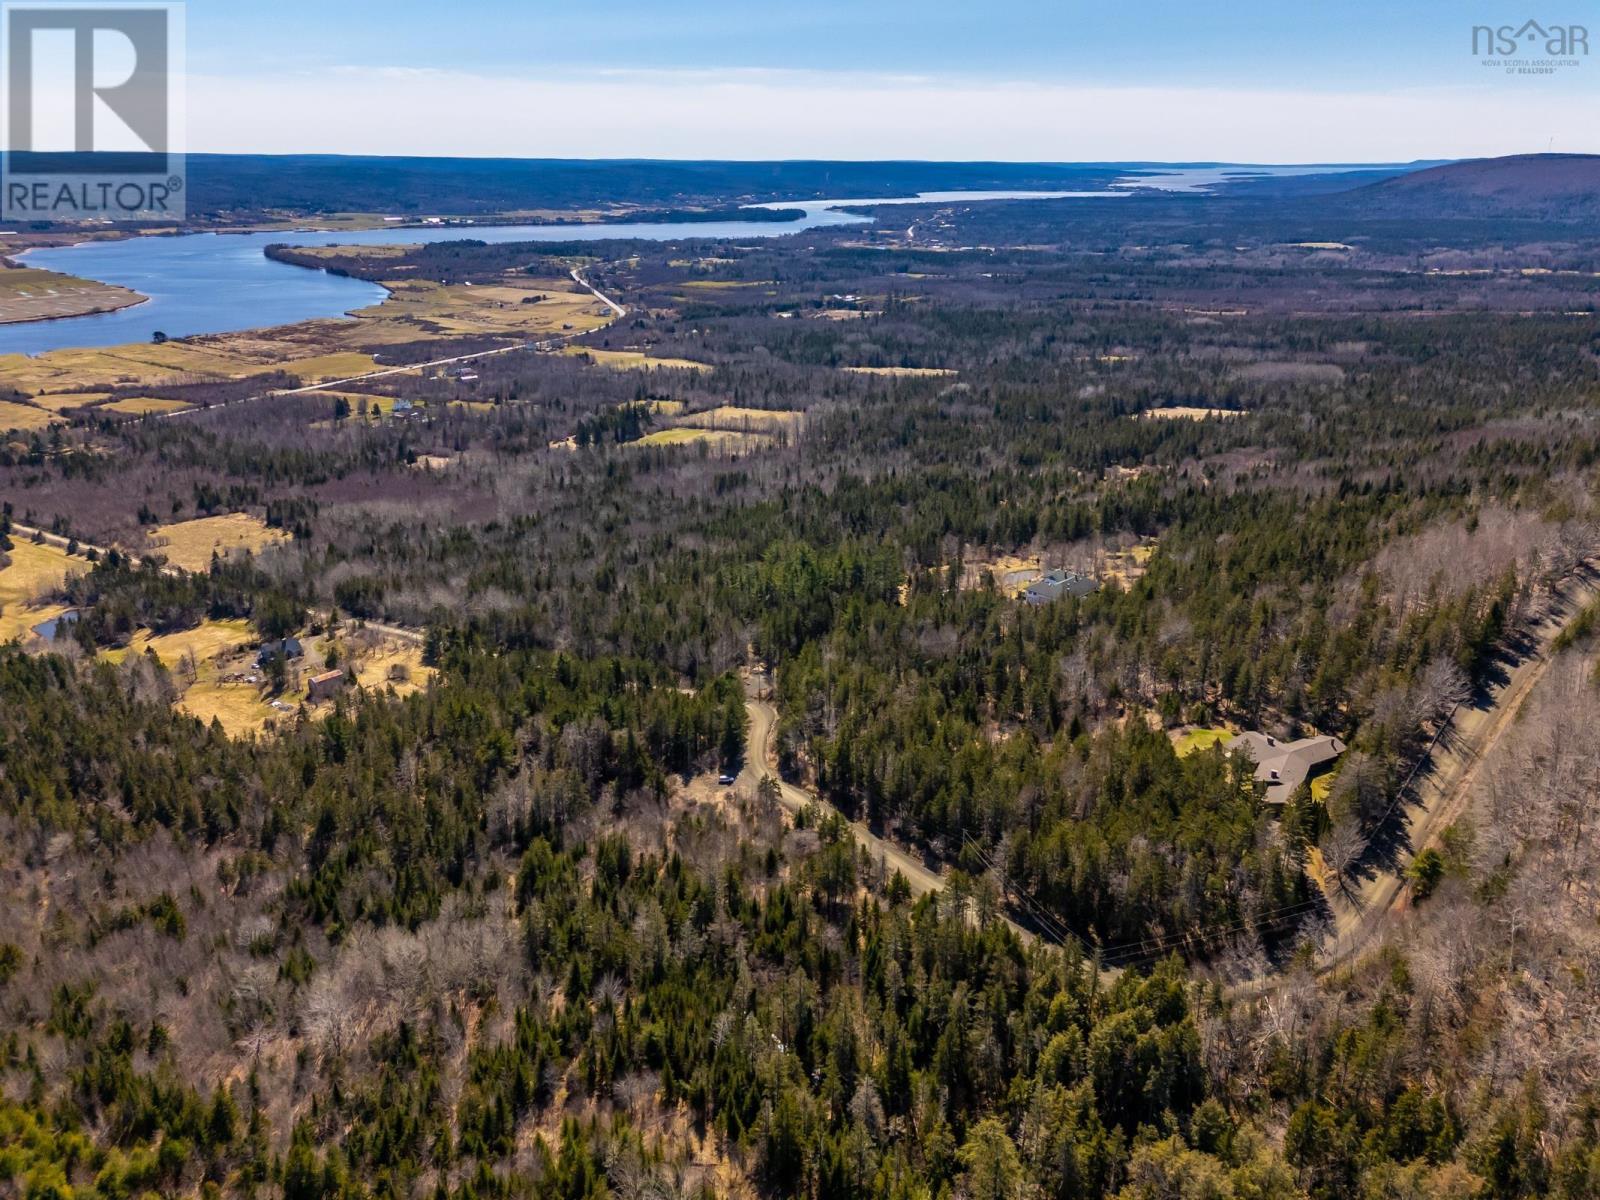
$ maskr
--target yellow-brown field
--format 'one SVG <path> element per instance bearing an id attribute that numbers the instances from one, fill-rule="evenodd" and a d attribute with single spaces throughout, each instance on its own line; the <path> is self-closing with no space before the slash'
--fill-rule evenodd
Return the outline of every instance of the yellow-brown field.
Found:
<path id="1" fill-rule="evenodd" d="M 289 535 L 280 530 L 269 528 L 259 519 L 242 512 L 195 519 L 159 527 L 149 535 L 153 550 L 166 558 L 169 564 L 196 572 L 208 570 L 213 554 L 227 555 L 242 550 L 257 552 L 264 548 L 290 540 Z"/>
<path id="2" fill-rule="evenodd" d="M 142 302 L 147 298 L 132 290 L 42 269 L 24 268 L 0 269 L 0 324 L 34 321 L 109 312 Z"/>
<path id="3" fill-rule="evenodd" d="M 703 444 L 717 450 L 732 450 L 754 449 L 769 443 L 771 439 L 764 434 L 685 427 L 678 427 L 655 431 L 631 444 L 642 446 L 678 446 L 696 444 Z"/>
<path id="4" fill-rule="evenodd" d="M 363 322 L 395 323 L 414 340 L 419 330 L 443 335 L 488 334 L 523 336 L 564 332 L 588 332 L 610 323 L 610 313 L 588 291 L 575 291 L 569 281 L 539 280 L 514 277 L 505 284 L 487 286 L 447 285 L 421 280 L 385 280 L 392 294 L 380 304 L 356 313 Z"/>
<path id="5" fill-rule="evenodd" d="M 111 392 L 81 392 L 47 393 L 33 397 L 32 403 L 58 413 L 66 410 L 95 405 L 110 398 Z"/>
<path id="6" fill-rule="evenodd" d="M 34 357 L 17 354 L 0 356 L 0 385 L 32 396 L 44 393 L 103 393 L 113 387 L 146 386 L 182 381 L 221 381 L 245 378 L 282 367 L 310 383 L 349 378 L 382 368 L 372 357 L 373 350 L 426 337 L 477 334 L 517 337 L 588 332 L 608 324 L 611 316 L 588 291 L 577 291 L 568 280 L 537 280 L 513 275 L 505 285 L 476 287 L 409 280 L 388 282 L 392 294 L 382 303 L 356 312 L 353 320 L 316 320 L 285 327 L 102 348 L 58 350 Z M 52 397 L 54 407 L 72 407 L 65 400 Z"/>
<path id="7" fill-rule="evenodd" d="M 1189 406 L 1172 406 L 1146 410 L 1139 415 L 1145 420 L 1187 420 L 1226 419 L 1245 415 L 1242 411 Z"/>
<path id="8" fill-rule="evenodd" d="M 680 426 L 717 430 L 768 432 L 792 427 L 803 419 L 804 413 L 793 410 L 771 410 L 732 406 L 721 406 L 716 408 L 686 415 L 678 422 Z"/>
<path id="9" fill-rule="evenodd" d="M 363 689 L 380 690 L 391 688 L 400 696 L 409 695 L 426 687 L 436 673 L 434 668 L 422 665 L 422 647 L 415 644 L 392 639 L 384 639 L 369 647 L 357 647 L 351 651 L 350 667 L 355 683 Z"/>
<path id="10" fill-rule="evenodd" d="M 8 552 L 10 563 L 0 571 L 0 642 L 27 638 L 34 626 L 49 620 L 65 611 L 65 606 L 54 603 L 37 603 L 38 599 L 60 588 L 69 574 L 86 572 L 89 568 L 83 560 L 70 557 L 61 549 L 54 546 L 32 543 L 12 534 L 13 549 Z"/>
<path id="11" fill-rule="evenodd" d="M 892 377 L 945 377 L 957 375 L 955 370 L 936 368 L 848 366 L 841 369 L 852 373 Z"/>
<path id="12" fill-rule="evenodd" d="M 100 405 L 97 411 L 108 411 L 131 415 L 146 415 L 180 411 L 190 407 L 185 401 L 153 397 L 126 397 Z"/>
<path id="13" fill-rule="evenodd" d="M 294 361 L 288 368 L 305 383 L 310 384 L 351 378 L 372 372 L 379 368 L 371 355 L 353 351 L 345 351 Z"/>
<path id="14" fill-rule="evenodd" d="M 401 697 L 425 688 L 436 673 L 421 663 L 421 647 L 409 641 L 361 630 L 348 636 L 302 635 L 304 656 L 289 663 L 287 688 L 276 698 L 266 694 L 266 674 L 255 662 L 258 635 L 246 620 L 206 620 L 194 629 L 158 636 L 142 630 L 124 647 L 101 653 L 106 661 L 121 662 L 132 656 L 153 653 L 171 675 L 179 693 L 177 707 L 209 724 L 214 718 L 230 736 L 238 737 L 263 733 L 271 723 L 291 718 L 304 706 L 314 719 L 331 712 L 331 704 L 309 705 L 308 686 L 311 677 L 324 670 L 331 654 L 355 685 L 368 690 L 392 689 Z"/>
<path id="15" fill-rule="evenodd" d="M 574 346 L 569 346 L 562 352 L 570 355 L 587 358 L 597 365 L 620 370 L 647 369 L 678 369 L 700 371 L 708 371 L 714 368 L 709 364 L 678 358 L 655 358 L 638 351 L 622 351 Z"/>
<path id="16" fill-rule="evenodd" d="M 975 590 L 985 586 L 989 577 L 993 577 L 996 587 L 1001 593 L 1014 598 L 1042 576 L 1043 568 L 1039 556 L 1000 555 L 994 558 L 964 556 L 959 587 L 964 590 Z"/>
<path id="17" fill-rule="evenodd" d="M 29 405 L 6 401 L 0 401 L 0 430 L 17 430 L 30 432 L 46 428 L 53 424 L 63 424 L 63 419 L 52 412 Z"/>

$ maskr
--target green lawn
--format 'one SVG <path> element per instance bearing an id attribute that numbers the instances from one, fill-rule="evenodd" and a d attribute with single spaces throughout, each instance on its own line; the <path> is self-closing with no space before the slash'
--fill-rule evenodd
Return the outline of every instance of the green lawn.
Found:
<path id="1" fill-rule="evenodd" d="M 1215 745 L 1229 741 L 1233 736 L 1230 730 L 1219 728 L 1198 728 L 1187 731 L 1174 741 L 1174 748 L 1179 758 L 1201 750 L 1208 749 Z"/>

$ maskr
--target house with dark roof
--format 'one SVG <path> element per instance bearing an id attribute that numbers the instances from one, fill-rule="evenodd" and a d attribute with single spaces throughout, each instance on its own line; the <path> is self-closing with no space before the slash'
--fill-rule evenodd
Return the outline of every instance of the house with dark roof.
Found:
<path id="1" fill-rule="evenodd" d="M 1021 598 L 1030 605 L 1042 605 L 1051 603 L 1067 595 L 1081 598 L 1097 590 L 1098 584 L 1091 578 L 1072 571 L 1057 569 L 1047 573 L 1024 590 Z"/>
<path id="2" fill-rule="evenodd" d="M 300 640 L 291 637 L 276 641 L 264 642 L 259 649 L 255 660 L 258 667 L 265 667 L 276 657 L 280 655 L 287 660 L 293 660 L 302 657 L 304 652 Z"/>
<path id="3" fill-rule="evenodd" d="M 1318 736 L 1285 743 L 1272 736 L 1256 732 L 1247 732 L 1238 735 L 1228 743 L 1227 752 L 1231 755 L 1245 750 L 1256 764 L 1255 779 L 1265 785 L 1264 799 L 1268 804 L 1284 805 L 1316 769 L 1338 758 L 1347 748 L 1337 737 Z"/>

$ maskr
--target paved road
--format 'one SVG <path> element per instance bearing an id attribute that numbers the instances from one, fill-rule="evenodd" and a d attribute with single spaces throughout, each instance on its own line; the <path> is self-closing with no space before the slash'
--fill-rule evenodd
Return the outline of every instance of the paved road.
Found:
<path id="1" fill-rule="evenodd" d="M 585 280 L 581 273 L 581 268 L 573 268 L 570 273 L 570 277 L 582 287 L 591 292 L 595 297 L 608 306 L 619 320 L 626 315 L 627 310 Z"/>

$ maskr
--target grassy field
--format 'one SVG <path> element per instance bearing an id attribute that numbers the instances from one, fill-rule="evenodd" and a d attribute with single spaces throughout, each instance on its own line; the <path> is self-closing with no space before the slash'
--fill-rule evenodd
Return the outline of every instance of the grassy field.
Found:
<path id="1" fill-rule="evenodd" d="M 1116 582 L 1126 589 L 1145 575 L 1148 563 L 1156 548 L 1156 539 L 1151 539 L 1124 551 L 1107 553 L 1101 576 L 1104 580 Z"/>
<path id="2" fill-rule="evenodd" d="M 964 590 L 973 590 L 983 587 L 987 578 L 992 576 L 1000 593 L 1015 599 L 1042 575 L 1043 569 L 1039 556 L 1002 555 L 991 559 L 980 557 L 964 557 L 959 587 Z"/>
<path id="3" fill-rule="evenodd" d="M 770 410 L 731 406 L 722 406 L 713 409 L 686 415 L 680 421 L 681 426 L 709 429 L 768 432 L 794 426 L 803 419 L 804 413 L 792 410 Z"/>
<path id="4" fill-rule="evenodd" d="M 9 551 L 10 563 L 0 571 L 0 642 L 27 637 L 33 627 L 63 613 L 66 607 L 58 604 L 36 604 L 36 599 L 59 588 L 70 573 L 86 573 L 90 566 L 84 560 L 71 557 L 57 547 L 33 543 L 12 535 L 13 549 Z"/>
<path id="5" fill-rule="evenodd" d="M 312 321 L 289 327 L 93 349 L 60 350 L 33 357 L 17 354 L 0 356 L 0 384 L 31 396 L 43 393 L 93 393 L 119 386 L 152 386 L 180 379 L 233 380 L 283 367 L 308 382 L 347 378 L 376 370 L 372 348 L 418 340 L 418 336 L 480 334 L 521 338 L 557 332 L 587 332 L 604 326 L 610 319 L 588 292 L 573 291 L 570 281 L 517 279 L 516 286 L 470 287 L 415 281 L 390 282 L 393 294 L 382 303 L 356 312 L 354 321 Z M 71 407 L 71 402 L 52 400 L 57 407 Z"/>
<path id="6" fill-rule="evenodd" d="M 103 391 L 97 392 L 80 392 L 46 393 L 33 397 L 32 403 L 58 413 L 66 410 L 98 404 L 110 398 L 111 393 Z"/>
<path id="7" fill-rule="evenodd" d="M 117 662 L 151 651 L 168 670 L 180 691 L 177 707 L 207 723 L 216 720 L 231 737 L 261 735 L 271 723 L 291 717 L 308 700 L 308 680 L 323 669 L 331 650 L 337 649 L 340 664 L 359 687 L 377 690 L 391 688 L 401 697 L 426 688 L 436 672 L 421 662 L 421 647 L 410 642 L 362 631 L 347 638 L 301 635 L 305 656 L 290 664 L 289 686 L 282 695 L 271 699 L 264 691 L 264 674 L 254 663 L 259 636 L 246 620 L 206 620 L 193 629 L 157 637 L 141 630 L 124 648 L 102 652 L 106 661 Z M 327 715 L 332 705 L 319 703 L 308 710 L 315 719 Z M 193 676 L 183 669 L 186 657 L 193 660 Z"/>
<path id="8" fill-rule="evenodd" d="M 181 691 L 178 707 L 209 724 L 214 718 L 231 737 L 259 732 L 280 710 L 273 709 L 262 697 L 257 684 L 246 681 L 253 668 L 252 646 L 258 638 L 248 622 L 241 620 L 207 620 L 192 630 L 154 637 L 142 629 L 125 648 L 103 652 L 102 657 L 115 662 L 150 650 L 170 672 Z M 195 670 L 192 682 L 179 668 L 186 656 L 192 656 Z"/>
<path id="9" fill-rule="evenodd" d="M 15 430 L 30 432 L 46 428 L 51 425 L 63 423 L 63 419 L 52 412 L 29 405 L 6 401 L 0 401 L 0 431 Z"/>
<path id="10" fill-rule="evenodd" d="M 686 427 L 659 430 L 651 433 L 631 444 L 641 446 L 679 446 L 697 444 L 704 444 L 717 449 L 754 449 L 769 443 L 770 439 L 760 434 Z"/>
<path id="11" fill-rule="evenodd" d="M 959 374 L 954 370 L 936 368 L 848 366 L 840 369 L 848 372 L 868 375 L 892 377 L 947 377 Z"/>
<path id="12" fill-rule="evenodd" d="M 0 324 L 5 324 L 109 312 L 142 302 L 146 297 L 128 289 L 42 269 L 21 267 L 0 270 Z"/>
<path id="13" fill-rule="evenodd" d="M 422 648 L 412 643 L 388 640 L 367 651 L 358 650 L 353 658 L 355 682 L 360 688 L 378 690 L 391 688 L 400 696 L 409 695 L 426 687 L 435 674 L 435 669 L 422 664 Z"/>
<path id="14" fill-rule="evenodd" d="M 1192 728 L 1183 732 L 1174 738 L 1174 748 L 1178 756 L 1182 757 L 1231 740 L 1234 736 L 1231 731 L 1220 728 Z"/>
<path id="15" fill-rule="evenodd" d="M 414 339 L 418 325 L 442 335 L 481 334 L 528 336 L 566 332 L 588 332 L 609 324 L 610 316 L 587 291 L 575 291 L 569 280 L 541 280 L 512 277 L 506 284 L 486 286 L 449 285 L 417 280 L 390 280 L 383 283 L 392 293 L 384 302 L 355 314 L 364 322 L 403 322 Z"/>
<path id="16" fill-rule="evenodd" d="M 1143 420 L 1196 420 L 1233 418 L 1245 415 L 1241 411 L 1187 406 L 1173 406 L 1146 410 L 1140 415 Z"/>
<path id="17" fill-rule="evenodd" d="M 183 401 L 153 397 L 126 397 L 100 405 L 98 411 L 108 411 L 131 415 L 144 415 L 180 411 L 191 407 Z"/>
<path id="18" fill-rule="evenodd" d="M 154 550 L 165 556 L 170 564 L 192 571 L 208 570 L 213 553 L 225 555 L 242 550 L 255 551 L 290 540 L 289 535 L 280 530 L 269 528 L 257 518 L 241 512 L 196 519 L 159 527 L 150 536 Z"/>
<path id="19" fill-rule="evenodd" d="M 569 345 L 563 352 L 569 355 L 588 358 L 596 365 L 618 370 L 676 369 L 700 371 L 714 370 L 713 365 L 680 358 L 655 358 L 638 351 L 618 351 Z"/>
<path id="20" fill-rule="evenodd" d="M 344 351 L 296 361 L 291 364 L 289 369 L 305 383 L 310 384 L 353 377 L 375 371 L 378 366 L 371 355 L 352 351 Z"/>

